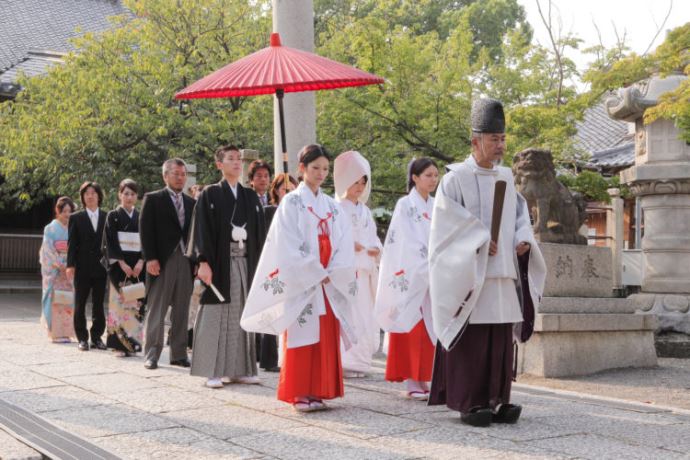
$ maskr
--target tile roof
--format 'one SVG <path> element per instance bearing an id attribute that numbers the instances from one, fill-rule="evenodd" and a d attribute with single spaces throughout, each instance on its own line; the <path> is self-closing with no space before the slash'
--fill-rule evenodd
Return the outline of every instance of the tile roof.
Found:
<path id="1" fill-rule="evenodd" d="M 30 77 L 44 73 L 51 67 L 56 64 L 61 63 L 64 58 L 65 53 L 42 51 L 29 49 L 26 58 L 26 59 L 11 67 L 5 72 L 0 74 L 0 83 L 13 83 L 17 81 L 20 75 L 24 75 Z"/>
<path id="2" fill-rule="evenodd" d="M 634 142 L 627 141 L 611 148 L 598 151 L 593 153 L 586 165 L 587 169 L 594 169 L 602 171 L 609 170 L 613 170 L 617 171 L 628 167 L 634 165 L 635 146 Z"/>
<path id="3" fill-rule="evenodd" d="M 602 102 L 586 110 L 583 121 L 577 123 L 576 145 L 580 148 L 591 153 L 611 148 L 623 142 L 628 140 L 629 134 L 629 123 L 622 121 L 610 118 Z"/>
<path id="4" fill-rule="evenodd" d="M 603 171 L 610 170 L 619 170 L 634 164 L 634 135 L 629 131 L 630 123 L 610 118 L 602 102 L 588 109 L 585 113 L 583 121 L 576 123 L 577 133 L 575 137 L 576 146 L 590 154 L 589 160 L 585 162 L 585 168 Z"/>
<path id="5" fill-rule="evenodd" d="M 16 78 L 17 71 L 21 70 L 30 75 L 40 73 L 55 62 L 44 57 L 28 54 L 31 49 L 67 52 L 74 49 L 69 40 L 85 32 L 96 32 L 106 30 L 112 26 L 108 19 L 112 16 L 129 13 L 120 0 L 1 0 L 0 5 L 0 76 L 6 84 L 10 78 Z"/>

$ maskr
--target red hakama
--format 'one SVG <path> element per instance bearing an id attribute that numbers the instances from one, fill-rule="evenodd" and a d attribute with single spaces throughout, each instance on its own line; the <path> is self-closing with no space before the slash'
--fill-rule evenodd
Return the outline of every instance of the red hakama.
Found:
<path id="1" fill-rule="evenodd" d="M 339 322 L 333 313 L 325 293 L 326 314 L 319 317 L 319 342 L 311 345 L 293 348 L 287 348 L 287 331 L 284 335 L 283 348 L 283 358 L 277 392 L 277 399 L 290 403 L 296 402 L 296 398 L 305 397 L 312 397 L 318 399 L 331 399 L 344 396 L 344 389 L 340 350 L 340 335 Z M 332 216 L 319 220 L 319 245 L 321 264 L 327 268 L 331 253 L 331 247 L 328 229 L 326 222 Z"/>
<path id="2" fill-rule="evenodd" d="M 431 380 L 433 367 L 434 353 L 434 346 L 427 332 L 426 327 L 422 318 L 409 333 L 389 333 L 389 349 L 387 361 L 385 378 L 389 381 L 400 382 L 409 379 L 425 382 Z"/>

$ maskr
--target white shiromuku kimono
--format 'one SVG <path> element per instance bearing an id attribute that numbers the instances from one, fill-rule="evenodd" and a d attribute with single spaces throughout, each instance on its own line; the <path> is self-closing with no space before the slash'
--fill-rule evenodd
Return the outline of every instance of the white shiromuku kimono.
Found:
<path id="1" fill-rule="evenodd" d="M 273 219 L 245 305 L 240 324 L 247 331 L 278 335 L 287 330 L 287 348 L 297 348 L 319 342 L 319 316 L 326 314 L 325 295 L 328 299 L 333 312 L 340 324 L 341 335 L 347 348 L 356 341 L 356 334 L 353 328 L 352 305 L 355 300 L 357 286 L 354 265 L 354 246 L 350 225 L 339 204 L 320 190 L 315 194 L 303 182 L 298 187 L 283 198 Z M 320 262 L 318 233 L 319 218 L 327 218 L 332 249 L 330 261 L 326 269 Z M 325 277 L 330 277 L 330 283 L 321 285 Z"/>
<path id="2" fill-rule="evenodd" d="M 435 332 L 444 348 L 449 349 L 455 344 L 467 324 L 488 324 L 515 323 L 518 339 L 521 334 L 523 314 L 518 294 L 520 287 L 515 248 L 521 241 L 531 244 L 529 260 L 528 284 L 533 305 L 537 309 L 542 295 L 546 272 L 545 264 L 532 230 L 526 202 L 516 191 L 511 170 L 505 167 L 489 169 L 479 167 L 471 155 L 462 163 L 449 166 L 451 172 L 445 176 L 437 192 L 430 241 L 430 290 Z M 488 257 L 494 190 L 496 180 L 503 180 L 507 183 L 497 255 Z"/>
<path id="3" fill-rule="evenodd" d="M 391 221 L 386 238 L 380 268 L 375 309 L 375 315 L 380 326 L 388 332 L 405 333 L 411 331 L 418 322 L 423 319 L 427 332 L 432 343 L 437 342 L 432 323 L 432 315 L 429 291 L 429 275 L 428 254 L 429 234 L 434 206 L 434 198 L 430 196 L 426 202 L 414 187 L 408 195 L 398 200 Z"/>
<path id="4" fill-rule="evenodd" d="M 374 316 L 374 304 L 378 279 L 378 257 L 371 257 L 366 250 L 376 248 L 382 251 L 382 245 L 376 233 L 376 225 L 370 210 L 366 205 L 371 189 L 371 174 L 369 162 L 358 152 L 348 151 L 339 155 L 334 162 L 334 178 L 336 199 L 351 222 L 353 241 L 362 245 L 365 249 L 355 253 L 355 261 L 357 292 L 353 310 L 354 327 L 358 331 L 357 344 L 348 350 L 341 344 L 342 367 L 349 371 L 368 373 L 371 367 L 372 356 L 378 348 L 379 338 L 379 328 Z M 356 204 L 345 198 L 350 187 L 364 176 L 368 177 L 366 187 Z"/>

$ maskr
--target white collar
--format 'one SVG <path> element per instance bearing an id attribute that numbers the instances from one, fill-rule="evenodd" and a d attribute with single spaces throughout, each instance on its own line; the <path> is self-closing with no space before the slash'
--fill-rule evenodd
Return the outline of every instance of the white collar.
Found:
<path id="1" fill-rule="evenodd" d="M 134 213 L 135 209 L 133 206 L 131 212 L 127 210 L 124 206 L 120 206 L 123 211 L 128 215 L 131 219 Z"/>
<path id="2" fill-rule="evenodd" d="M 98 208 L 94 211 L 92 211 L 88 208 L 86 208 L 87 214 L 88 212 L 89 217 L 98 217 L 99 213 L 99 209 Z"/>
<path id="3" fill-rule="evenodd" d="M 315 194 L 308 185 L 304 182 L 300 182 L 296 190 L 305 202 L 312 204 L 318 201 L 322 197 L 322 192 L 320 187 Z"/>
<path id="4" fill-rule="evenodd" d="M 416 189 L 414 186 L 408 194 L 412 200 L 423 207 L 423 208 L 428 210 L 431 207 L 433 207 L 433 198 L 430 194 L 426 200 L 422 197 L 420 193 Z"/>
<path id="5" fill-rule="evenodd" d="M 239 181 L 234 186 L 228 182 L 226 181 L 233 194 L 236 199 L 237 197 L 237 193 Z"/>
<path id="6" fill-rule="evenodd" d="M 488 168 L 482 167 L 477 164 L 476 160 L 472 154 L 470 154 L 465 161 L 468 166 L 477 174 L 482 175 L 497 175 L 499 171 L 497 166 L 493 166 L 492 168 Z"/>

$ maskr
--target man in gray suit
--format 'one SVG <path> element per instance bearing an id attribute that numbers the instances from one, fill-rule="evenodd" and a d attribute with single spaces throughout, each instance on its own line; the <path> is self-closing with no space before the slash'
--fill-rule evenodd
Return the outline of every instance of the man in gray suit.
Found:
<path id="1" fill-rule="evenodd" d="M 182 192 L 187 178 L 186 164 L 178 157 L 163 162 L 163 179 L 166 185 L 163 189 L 146 194 L 142 205 L 139 228 L 143 258 L 146 262 L 147 288 L 147 302 L 148 310 L 145 323 L 145 366 L 148 370 L 157 368 L 164 343 L 164 322 L 168 307 L 171 307 L 170 364 L 189 368 L 190 363 L 187 357 L 187 327 L 189 303 L 193 287 L 193 266 L 185 256 L 189 229 L 195 203 L 193 199 Z"/>

